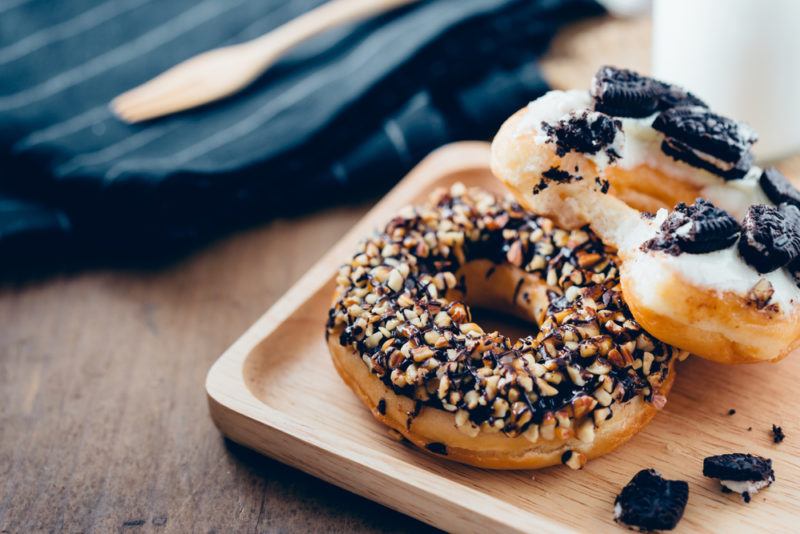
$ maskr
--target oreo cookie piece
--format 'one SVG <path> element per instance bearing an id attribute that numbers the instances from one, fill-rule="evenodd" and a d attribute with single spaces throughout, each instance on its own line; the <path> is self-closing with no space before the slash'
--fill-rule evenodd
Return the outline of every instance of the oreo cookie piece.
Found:
<path id="1" fill-rule="evenodd" d="M 662 111 L 674 107 L 686 107 L 697 106 L 707 108 L 707 104 L 699 98 L 693 94 L 680 87 L 656 80 L 656 83 L 661 90 L 659 98 L 658 109 Z"/>
<path id="2" fill-rule="evenodd" d="M 657 111 L 663 88 L 654 80 L 627 69 L 621 69 L 610 66 L 602 66 L 593 78 L 590 92 L 595 102 L 595 110 L 615 116 L 626 117 L 646 117 Z"/>
<path id="3" fill-rule="evenodd" d="M 753 158 L 751 153 L 746 153 L 739 161 L 732 165 L 720 164 L 715 163 L 706 159 L 690 146 L 677 140 L 667 138 L 662 143 L 661 148 L 662 152 L 676 160 L 681 161 L 694 167 L 706 170 L 727 180 L 734 180 L 743 178 L 747 173 L 753 164 Z"/>
<path id="4" fill-rule="evenodd" d="M 774 167 L 770 167 L 762 172 L 759 181 L 762 189 L 767 197 L 775 204 L 788 203 L 800 207 L 800 191 L 794 187 L 784 175 Z"/>
<path id="5" fill-rule="evenodd" d="M 642 250 L 658 250 L 674 255 L 682 253 L 699 254 L 711 252 L 727 248 L 734 244 L 740 232 L 740 227 L 736 220 L 724 210 L 717 207 L 707 200 L 698 198 L 694 204 L 690 205 L 679 203 L 662 224 L 657 235 L 642 245 Z"/>
<path id="6" fill-rule="evenodd" d="M 614 520 L 630 528 L 635 528 L 643 531 L 658 530 L 671 530 L 676 526 L 682 517 L 687 503 L 689 490 L 688 485 L 685 481 L 666 480 L 656 471 L 651 468 L 638 472 L 615 499 Z"/>
<path id="7" fill-rule="evenodd" d="M 593 78 L 590 92 L 595 101 L 595 110 L 614 116 L 639 118 L 648 116 L 656 112 L 676 107 L 698 106 L 705 108 L 709 107 L 700 98 L 680 87 L 663 82 L 637 73 L 627 69 L 621 69 L 610 66 L 602 66 Z"/>
<path id="8" fill-rule="evenodd" d="M 740 493 L 745 501 L 749 502 L 752 496 L 761 489 L 769 486 L 775 480 L 775 476 L 770 459 L 743 453 L 733 453 L 704 458 L 703 467 L 703 476 L 718 479 L 724 491 Z"/>
<path id="9" fill-rule="evenodd" d="M 567 118 L 552 125 L 546 123 L 542 123 L 542 130 L 547 137 L 548 141 L 556 144 L 556 153 L 562 157 L 571 151 L 587 154 L 595 154 L 605 149 L 610 160 L 614 160 L 619 156 L 611 147 L 621 126 L 620 122 L 602 113 L 585 111 L 571 113 Z"/>
<path id="10" fill-rule="evenodd" d="M 700 106 L 691 107 L 674 107 L 661 112 L 653 122 L 653 128 L 664 134 L 666 138 L 661 147 L 663 152 L 672 158 L 709 171 L 728 180 L 742 178 L 752 166 L 751 146 L 757 141 L 757 135 L 746 125 L 716 114 Z"/>
<path id="11" fill-rule="evenodd" d="M 739 243 L 739 252 L 746 262 L 752 266 L 760 273 L 767 273 L 788 265 L 800 257 L 800 209 L 796 206 L 784 203 L 777 207 L 762 205 L 754 205 L 749 207 L 742 225 L 742 234 Z"/>

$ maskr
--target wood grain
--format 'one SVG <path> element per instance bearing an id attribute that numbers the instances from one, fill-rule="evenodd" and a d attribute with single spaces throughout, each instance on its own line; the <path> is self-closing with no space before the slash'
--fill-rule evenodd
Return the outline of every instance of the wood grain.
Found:
<path id="1" fill-rule="evenodd" d="M 77 532 L 150 531 L 190 532 L 273 531 L 400 531 L 425 527 L 419 523 L 224 440 L 210 420 L 203 385 L 208 367 L 229 344 L 271 304 L 366 211 L 367 205 L 337 208 L 293 220 L 280 220 L 223 242 L 166 268 L 151 272 L 98 272 L 56 277 L 47 281 L 0 288 L 0 532 L 61 531 Z"/>
<path id="2" fill-rule="evenodd" d="M 640 469 L 654 467 L 669 477 L 689 481 L 691 498 L 686 513 L 676 532 L 727 532 L 735 529 L 789 531 L 800 514 L 800 441 L 789 439 L 781 444 L 771 443 L 771 424 L 780 424 L 788 435 L 800 435 L 800 424 L 794 416 L 793 386 L 800 378 L 800 357 L 789 357 L 781 363 L 731 367 L 692 358 L 679 366 L 675 386 L 665 410 L 644 431 L 612 454 L 590 462 L 581 473 L 560 466 L 530 473 L 481 470 L 430 457 L 391 440 L 339 378 L 333 368 L 322 335 L 314 335 L 327 315 L 337 267 L 349 257 L 364 234 L 386 223 L 402 206 L 422 201 L 433 188 L 457 181 L 497 189 L 497 182 L 488 168 L 489 146 L 483 143 L 461 143 L 440 148 L 396 187 L 216 362 L 207 379 L 212 416 L 222 431 L 232 439 L 444 529 L 465 532 L 505 531 L 554 532 L 622 529 L 612 521 L 613 500 L 621 487 Z M 772 458 L 779 481 L 745 507 L 738 496 L 721 494 L 718 483 L 702 476 L 703 457 L 730 452 L 749 452 Z"/>

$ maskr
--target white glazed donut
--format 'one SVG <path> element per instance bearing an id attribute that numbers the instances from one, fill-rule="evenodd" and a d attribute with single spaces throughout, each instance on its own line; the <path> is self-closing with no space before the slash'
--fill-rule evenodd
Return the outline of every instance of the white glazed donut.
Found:
<path id="1" fill-rule="evenodd" d="M 492 169 L 527 209 L 554 218 L 566 228 L 588 224 L 606 243 L 618 248 L 624 297 L 638 322 L 657 338 L 708 359 L 726 363 L 745 363 L 779 360 L 800 344 L 800 292 L 796 275 L 800 265 L 800 194 L 774 168 L 766 171 L 752 165 L 750 147 L 757 137 L 748 127 L 715 114 L 688 92 L 630 72 L 605 67 L 594 77 L 592 91 L 552 91 L 510 117 L 497 134 L 492 147 Z M 712 207 L 702 202 L 690 206 L 697 198 L 710 200 Z"/>

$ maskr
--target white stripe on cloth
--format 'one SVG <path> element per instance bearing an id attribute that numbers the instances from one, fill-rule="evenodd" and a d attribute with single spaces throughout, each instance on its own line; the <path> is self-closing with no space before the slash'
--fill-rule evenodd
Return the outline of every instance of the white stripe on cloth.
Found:
<path id="1" fill-rule="evenodd" d="M 126 137 L 121 140 L 98 151 L 77 156 L 71 159 L 55 168 L 55 174 L 60 177 L 71 174 L 84 167 L 106 163 L 123 155 L 131 151 L 141 147 L 162 136 L 169 131 L 174 130 L 177 126 L 176 122 L 170 125 L 162 127 L 153 127 L 145 129 L 133 135 Z"/>
<path id="2" fill-rule="evenodd" d="M 284 3 L 276 5 L 270 7 L 269 11 L 265 12 L 266 16 L 261 17 L 255 20 L 241 31 L 237 33 L 237 39 L 251 39 L 262 35 L 274 29 L 274 27 L 268 27 L 263 23 L 266 21 L 274 21 L 276 12 L 277 13 L 287 9 L 287 13 L 282 15 L 284 21 L 287 22 L 316 7 L 320 3 L 316 0 L 306 0 L 302 1 L 294 0 L 286 0 Z"/>
<path id="3" fill-rule="evenodd" d="M 110 69 L 121 65 L 145 53 L 153 50 L 173 40 L 184 33 L 243 3 L 245 0 L 206 0 L 199 4 L 142 35 L 130 42 L 123 44 L 100 55 L 87 62 L 60 73 L 47 80 L 25 90 L 9 95 L 0 97 L 0 111 L 10 110 L 35 103 L 98 75 Z"/>
<path id="4" fill-rule="evenodd" d="M 80 131 L 112 116 L 112 113 L 107 104 L 102 104 L 72 117 L 66 120 L 33 132 L 28 135 L 13 145 L 12 152 L 18 153 L 45 142 L 52 141 L 66 135 Z"/>
<path id="5" fill-rule="evenodd" d="M 7 11 L 26 4 L 33 0 L 6 0 L 0 4 L 0 13 Z"/>
<path id="6" fill-rule="evenodd" d="M 70 19 L 39 30 L 7 46 L 0 49 L 0 64 L 7 63 L 18 59 L 43 47 L 66 39 L 87 31 L 103 23 L 111 20 L 125 12 L 132 10 L 154 0 L 109 0 L 83 12 Z"/>

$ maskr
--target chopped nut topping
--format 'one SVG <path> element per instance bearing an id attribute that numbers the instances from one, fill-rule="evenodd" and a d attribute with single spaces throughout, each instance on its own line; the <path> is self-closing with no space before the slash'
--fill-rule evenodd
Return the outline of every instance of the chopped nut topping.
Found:
<path id="1" fill-rule="evenodd" d="M 586 463 L 587 459 L 584 453 L 577 452 L 570 450 L 568 450 L 563 454 L 561 459 L 562 463 L 566 465 L 572 469 L 577 470 L 582 469 Z"/>
<path id="2" fill-rule="evenodd" d="M 484 191 L 457 184 L 450 189 L 437 191 L 428 205 L 402 210 L 381 232 L 363 242 L 349 264 L 342 266 L 336 278 L 338 298 L 330 312 L 326 332 L 359 353 L 369 370 L 397 393 L 416 400 L 415 411 L 408 414 L 408 426 L 424 405 L 452 412 L 455 426 L 470 437 L 482 432 L 522 436 L 534 444 L 540 440 L 573 439 L 590 444 L 598 428 L 614 415 L 614 406 L 639 396 L 659 407 L 666 401 L 660 389 L 667 377 L 671 361 L 682 353 L 641 330 L 622 298 L 616 256 L 587 228 L 569 231 L 558 228 L 550 219 L 529 214 L 511 199 L 499 200 Z M 469 308 L 460 298 L 469 298 L 469 291 L 458 269 L 468 261 L 487 258 L 496 265 L 511 264 L 548 285 L 549 306 L 536 334 L 515 341 L 495 332 L 486 332 L 472 320 Z M 584 454 L 568 450 L 563 462 L 576 469 L 587 461 Z M 431 443 L 427 448 L 439 454 L 447 454 L 443 444 Z"/>
<path id="3" fill-rule="evenodd" d="M 749 291 L 747 297 L 750 302 L 754 303 L 758 309 L 762 309 L 767 306 L 775 291 L 770 281 L 766 278 L 762 277 Z"/>

